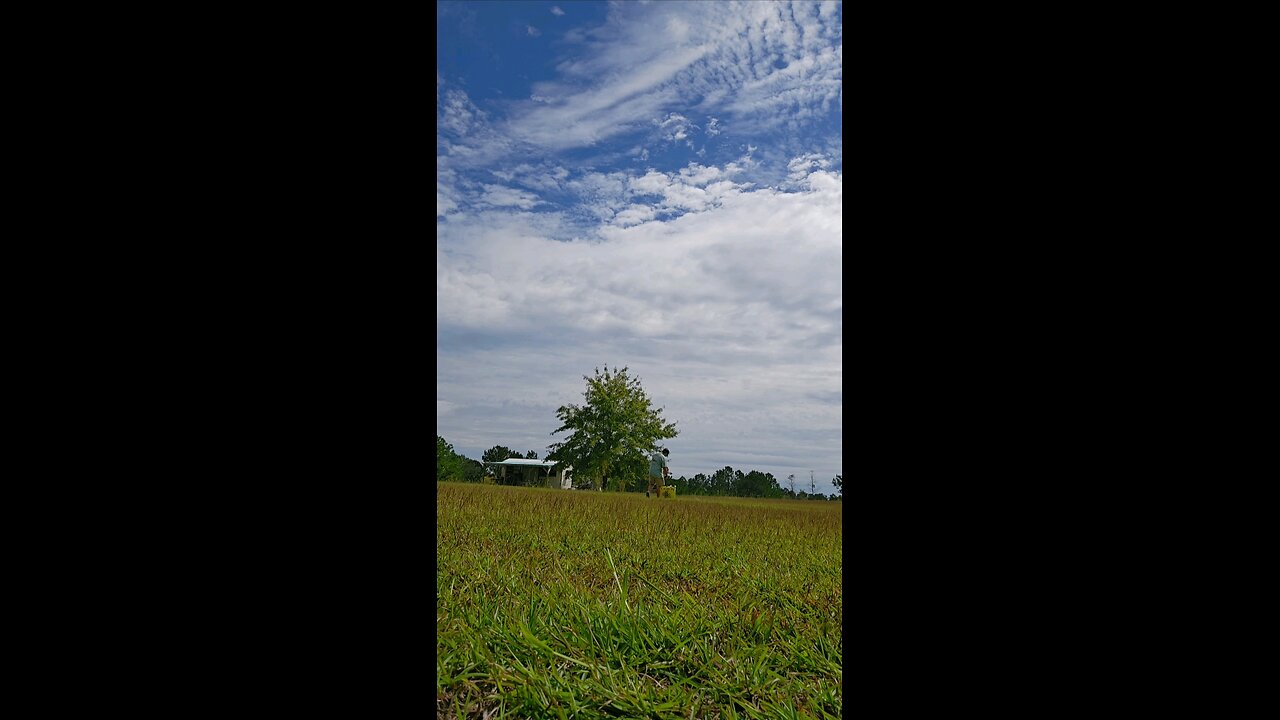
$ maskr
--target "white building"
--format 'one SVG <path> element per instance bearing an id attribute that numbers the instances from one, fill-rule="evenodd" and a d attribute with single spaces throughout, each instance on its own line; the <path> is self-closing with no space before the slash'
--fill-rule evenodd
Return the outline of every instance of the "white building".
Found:
<path id="1" fill-rule="evenodd" d="M 566 466 L 556 461 L 518 458 L 509 458 L 502 461 L 484 463 L 485 467 L 490 467 L 504 478 L 508 477 L 508 469 L 512 468 L 518 477 L 523 476 L 523 484 L 572 489 L 572 466 Z"/>

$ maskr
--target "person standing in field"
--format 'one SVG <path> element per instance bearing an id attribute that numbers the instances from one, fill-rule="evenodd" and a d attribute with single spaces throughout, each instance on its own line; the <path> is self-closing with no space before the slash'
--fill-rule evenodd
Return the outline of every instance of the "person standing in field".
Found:
<path id="1" fill-rule="evenodd" d="M 669 455 L 669 450 L 665 448 L 653 452 L 650 459 L 648 487 L 646 491 L 646 497 L 649 497 L 651 492 L 658 495 L 664 485 L 664 481 L 669 475 L 669 468 L 667 458 Z"/>

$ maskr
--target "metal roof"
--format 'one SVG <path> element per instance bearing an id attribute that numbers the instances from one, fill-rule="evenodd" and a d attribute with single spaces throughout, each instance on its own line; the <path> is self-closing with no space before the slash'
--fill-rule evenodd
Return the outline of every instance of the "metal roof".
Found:
<path id="1" fill-rule="evenodd" d="M 533 459 L 511 458 L 501 461 L 491 461 L 484 464 L 490 465 L 512 465 L 529 466 L 550 467 L 560 464 L 556 461 L 550 461 Z"/>

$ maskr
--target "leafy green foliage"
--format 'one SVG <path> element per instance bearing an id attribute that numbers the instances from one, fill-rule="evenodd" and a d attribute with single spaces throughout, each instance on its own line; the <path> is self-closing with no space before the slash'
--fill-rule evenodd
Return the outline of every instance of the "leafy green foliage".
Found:
<path id="1" fill-rule="evenodd" d="M 518 453 L 505 446 L 500 445 L 496 445 L 483 452 L 481 460 L 485 463 L 494 462 L 499 462 L 514 457 L 520 457 Z"/>
<path id="2" fill-rule="evenodd" d="M 661 416 L 662 410 L 653 407 L 639 380 L 628 375 L 628 368 L 610 370 L 607 366 L 603 372 L 596 367 L 594 377 L 585 377 L 584 405 L 567 404 L 557 409 L 557 417 L 563 424 L 551 434 L 566 432 L 570 434 L 562 441 L 553 444 L 546 458 L 572 464 L 576 477 L 597 479 L 597 487 L 612 480 L 619 490 L 629 489 L 647 476 L 647 454 L 659 440 L 678 436 L 674 422 L 665 422 Z"/>
<path id="3" fill-rule="evenodd" d="M 700 473 L 690 478 L 680 476 L 669 479 L 668 484 L 675 486 L 679 495 L 705 495 L 774 498 L 787 497 L 786 491 L 780 487 L 777 480 L 772 474 L 753 470 L 745 473 L 727 466 L 709 476 Z"/>
<path id="4" fill-rule="evenodd" d="M 437 436 L 437 482 L 446 481 L 465 481 L 465 459 L 454 452 L 452 445 L 445 441 L 441 436 Z"/>
<path id="5" fill-rule="evenodd" d="M 658 502 L 636 495 L 445 483 L 437 488 L 436 714 L 441 717 L 540 718 L 842 718 L 842 517 L 838 504 L 756 499 L 684 497 Z"/>

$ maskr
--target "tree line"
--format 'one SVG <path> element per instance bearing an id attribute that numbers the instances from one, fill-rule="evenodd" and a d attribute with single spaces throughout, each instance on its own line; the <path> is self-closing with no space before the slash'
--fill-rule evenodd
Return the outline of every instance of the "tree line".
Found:
<path id="1" fill-rule="evenodd" d="M 828 496 L 816 491 L 812 486 L 810 492 L 782 487 L 772 474 L 753 470 L 746 472 L 727 466 L 709 475 L 699 473 L 690 478 L 682 476 L 670 478 L 667 484 L 674 486 L 678 495 L 734 496 L 744 497 L 785 498 L 811 500 L 839 500 L 840 496 L 836 494 Z M 838 475 L 831 481 L 838 490 L 842 485 L 842 477 Z"/>
<path id="2" fill-rule="evenodd" d="M 481 461 L 477 461 L 459 454 L 454 449 L 443 437 L 437 435 L 437 481 L 470 482 L 493 482 L 497 484 L 527 484 L 526 479 L 521 472 L 510 473 L 505 477 L 500 475 L 486 476 L 484 463 L 500 461 L 513 458 L 538 459 L 537 451 L 529 450 L 523 455 L 505 446 L 496 445 L 483 453 Z"/>
<path id="3" fill-rule="evenodd" d="M 555 414 L 562 424 L 550 434 L 568 433 L 563 439 L 550 445 L 547 459 L 573 468 L 575 488 L 643 492 L 647 486 L 649 454 L 658 447 L 658 441 L 679 436 L 675 423 L 662 418 L 663 409 L 654 407 L 637 378 L 630 376 L 627 367 L 610 369 L 606 366 L 603 372 L 597 367 L 594 377 L 582 376 L 587 385 L 582 405 L 568 404 L 560 407 Z M 810 493 L 795 490 L 795 475 L 788 476 L 788 486 L 784 488 L 771 474 L 757 471 L 742 472 L 727 466 L 709 476 L 699 473 L 692 478 L 674 477 L 670 481 L 678 494 L 811 499 L 838 499 L 818 493 L 811 473 Z M 496 482 L 497 478 L 486 476 L 483 464 L 521 456 L 505 446 L 497 445 L 484 452 L 481 463 L 461 456 L 438 435 L 437 462 L 437 479 L 470 482 Z M 535 467 L 506 474 L 508 484 L 527 484 L 540 480 Z M 842 495 L 842 477 L 838 474 L 831 482 Z M 536 460 L 537 454 L 530 449 L 523 457 Z"/>
<path id="4" fill-rule="evenodd" d="M 814 491 L 811 483 L 810 492 L 782 486 L 772 474 L 753 470 L 746 472 L 727 466 L 710 474 L 698 473 L 691 477 L 673 476 L 666 482 L 675 488 L 678 495 L 754 497 L 769 498 L 787 498 L 809 500 L 837 500 L 841 497 L 834 493 L 829 496 Z M 458 454 L 444 438 L 437 436 L 437 481 L 486 482 L 516 485 L 539 483 L 543 475 L 536 473 L 509 473 L 506 479 L 499 475 L 486 478 L 483 463 L 500 461 L 511 458 L 537 459 L 538 453 L 531 449 L 522 455 L 503 445 L 496 445 L 482 453 L 482 461 L 477 461 Z M 645 492 L 647 480 L 647 460 L 637 460 L 637 464 L 644 463 L 641 473 L 625 473 L 626 481 L 621 489 L 617 484 L 598 484 L 590 478 L 576 477 L 573 485 L 579 489 L 607 489 L 612 491 Z M 832 481 L 838 492 L 842 493 L 842 475 L 837 475 Z"/>

